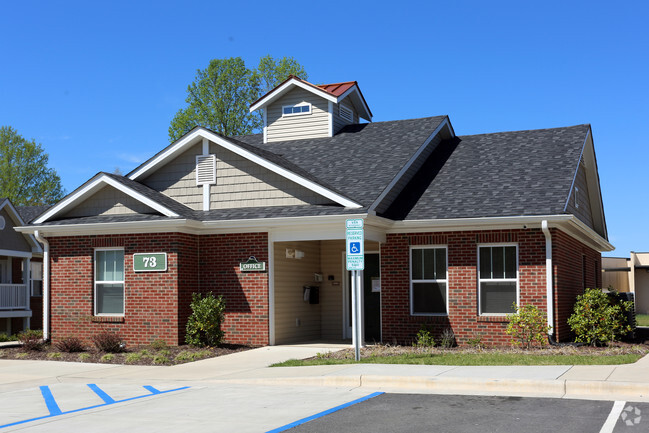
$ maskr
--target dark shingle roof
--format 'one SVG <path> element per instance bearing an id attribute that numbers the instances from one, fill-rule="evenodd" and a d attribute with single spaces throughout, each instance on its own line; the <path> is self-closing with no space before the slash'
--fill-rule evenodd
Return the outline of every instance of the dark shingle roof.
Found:
<path id="1" fill-rule="evenodd" d="M 431 156 L 417 177 L 411 181 L 399 198 L 384 215 L 389 218 L 411 220 L 526 215 L 562 214 L 570 190 L 589 125 L 579 125 L 570 127 L 465 136 L 443 142 Z"/>
<path id="2" fill-rule="evenodd" d="M 305 170 L 316 178 L 364 206 L 370 206 L 416 151 L 448 116 L 437 116 L 426 118 L 348 125 L 331 138 L 321 138 L 306 140 L 296 140 L 263 144 L 261 135 L 242 136 L 235 139 L 271 152 L 282 157 Z"/>
<path id="3" fill-rule="evenodd" d="M 38 205 L 36 206 L 17 206 L 16 209 L 19 214 L 25 223 L 25 225 L 49 209 L 52 205 Z"/>

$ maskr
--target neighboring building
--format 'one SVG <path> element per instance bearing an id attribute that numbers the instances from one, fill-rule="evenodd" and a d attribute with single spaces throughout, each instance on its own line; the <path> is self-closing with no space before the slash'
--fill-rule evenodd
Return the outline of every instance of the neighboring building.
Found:
<path id="1" fill-rule="evenodd" d="M 55 340 L 72 334 L 86 338 L 104 329 L 116 330 L 132 345 L 163 339 L 171 344 L 182 343 L 192 293 L 213 291 L 226 299 L 225 335 L 228 342 L 264 345 L 313 340 L 343 340 L 351 337 L 349 273 L 345 270 L 345 219 L 362 218 L 365 226 L 365 269 L 363 273 L 363 328 L 366 341 L 409 342 L 424 324 L 439 332 L 451 327 L 460 343 L 479 336 L 486 343 L 509 343 L 505 331 L 513 305 L 534 304 L 546 312 L 557 339 L 571 338 L 566 320 L 584 285 L 601 287 L 600 252 L 612 250 L 607 234 L 590 125 L 456 137 L 448 116 L 371 123 L 371 112 L 356 82 L 315 86 L 293 76 L 250 106 L 264 111 L 263 134 L 227 138 L 204 128 L 195 128 L 124 177 L 100 172 L 20 231 L 43 237 L 52 274 L 45 290 L 51 297 L 51 337 Z M 253 257 L 262 264 L 241 265 Z"/>
<path id="2" fill-rule="evenodd" d="M 649 253 L 645 252 L 634 252 L 632 251 L 629 258 L 607 257 L 602 257 L 602 288 L 612 288 L 621 292 L 633 292 L 634 296 L 636 313 L 641 314 L 649 314 Z"/>
<path id="3" fill-rule="evenodd" d="M 38 330 L 42 325 L 42 248 L 32 235 L 15 232 L 14 227 L 21 226 L 30 220 L 30 217 L 45 210 L 43 207 L 14 207 L 9 199 L 0 198 L 0 332 L 11 334 L 19 332 L 29 328 Z"/>

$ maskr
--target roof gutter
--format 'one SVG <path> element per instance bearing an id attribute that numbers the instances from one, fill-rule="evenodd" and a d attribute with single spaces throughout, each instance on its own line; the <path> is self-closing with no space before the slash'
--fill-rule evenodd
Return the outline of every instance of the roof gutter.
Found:
<path id="1" fill-rule="evenodd" d="M 50 262 L 49 251 L 49 242 L 41 236 L 39 230 L 34 230 L 34 236 L 37 241 L 43 244 L 44 247 L 43 252 L 43 339 L 47 341 L 49 338 L 49 314 L 50 292 L 50 281 L 49 277 L 50 271 L 49 266 Z"/>
<path id="2" fill-rule="evenodd" d="M 552 253 L 552 239 L 547 220 L 543 220 L 541 224 L 541 228 L 545 236 L 546 246 L 546 291 L 547 313 L 547 323 L 550 327 L 548 334 L 553 336 L 554 332 L 554 311 L 553 304 L 554 300 L 553 287 L 553 276 Z"/>

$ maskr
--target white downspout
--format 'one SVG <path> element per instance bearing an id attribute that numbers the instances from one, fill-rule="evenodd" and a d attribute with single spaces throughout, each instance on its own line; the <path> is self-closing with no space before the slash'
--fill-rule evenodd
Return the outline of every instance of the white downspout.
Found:
<path id="1" fill-rule="evenodd" d="M 543 220 L 541 228 L 545 236 L 546 244 L 546 289 L 547 311 L 547 322 L 551 327 L 549 331 L 549 335 L 554 335 L 554 322 L 553 299 L 553 277 L 552 254 L 552 241 L 547 220 Z"/>
<path id="2" fill-rule="evenodd" d="M 45 341 L 49 340 L 49 300 L 50 296 L 49 283 L 49 245 L 48 241 L 40 236 L 39 230 L 34 230 L 34 236 L 36 240 L 43 244 L 44 248 L 43 259 L 43 338 Z"/>

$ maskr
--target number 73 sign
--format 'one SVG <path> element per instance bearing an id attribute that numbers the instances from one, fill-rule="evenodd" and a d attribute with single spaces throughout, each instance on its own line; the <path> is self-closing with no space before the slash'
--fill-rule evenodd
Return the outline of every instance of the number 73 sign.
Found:
<path id="1" fill-rule="evenodd" d="M 153 272 L 158 271 L 158 272 L 167 270 L 167 257 L 166 253 L 137 253 L 133 255 L 133 270 L 136 272 Z"/>

